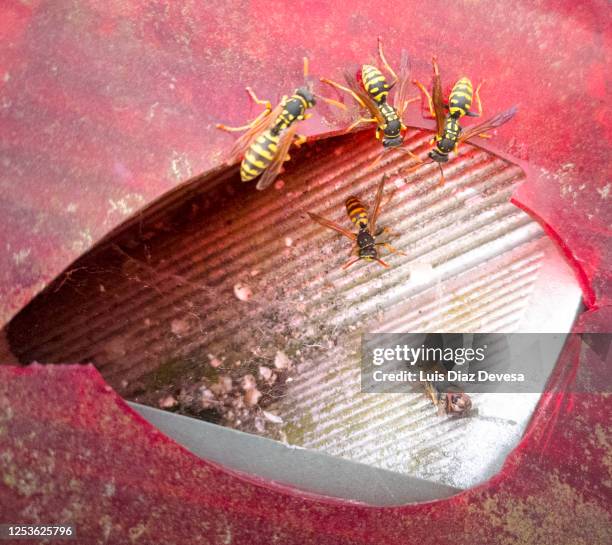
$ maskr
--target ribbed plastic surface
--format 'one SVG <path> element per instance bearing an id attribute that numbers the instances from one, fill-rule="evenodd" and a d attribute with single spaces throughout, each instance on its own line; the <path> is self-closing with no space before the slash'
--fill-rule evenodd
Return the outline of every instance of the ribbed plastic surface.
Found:
<path id="1" fill-rule="evenodd" d="M 359 393 L 359 344 L 361 331 L 441 331 L 515 331 L 524 318 L 542 262 L 553 249 L 537 224 L 508 202 L 513 188 L 525 178 L 520 168 L 478 148 L 464 144 L 457 159 L 445 166 L 446 185 L 439 186 L 439 169 L 431 164 L 405 178 L 400 171 L 413 163 L 405 154 L 390 154 L 373 169 L 368 167 L 380 149 L 369 132 L 322 141 L 295 152 L 279 187 L 261 193 L 238 181 L 234 170 L 193 183 L 156 204 L 78 262 L 11 322 L 7 335 L 12 350 L 22 362 L 94 362 L 108 382 L 129 398 L 156 405 L 161 397 L 211 375 L 210 358 L 217 358 L 233 377 L 255 372 L 262 365 L 272 366 L 277 351 L 287 353 L 294 366 L 285 387 L 268 392 L 260 402 L 281 417 L 284 423 L 267 427 L 268 433 L 285 438 L 291 443 L 457 486 L 469 486 L 490 473 L 520 436 L 534 403 L 521 403 L 521 413 L 511 418 L 494 410 L 504 402 L 474 399 L 480 416 L 458 420 L 438 416 L 424 395 L 364 395 Z M 387 257 L 391 269 L 360 262 L 346 271 L 339 269 L 348 258 L 351 242 L 309 220 L 305 211 L 314 211 L 350 228 L 343 201 L 352 194 L 370 205 L 382 173 L 389 175 L 379 223 L 400 234 L 390 242 L 408 255 Z M 409 148 L 424 156 L 431 133 L 410 130 Z M 239 283 L 248 285 L 254 296 L 246 302 L 236 298 L 234 287 Z"/>

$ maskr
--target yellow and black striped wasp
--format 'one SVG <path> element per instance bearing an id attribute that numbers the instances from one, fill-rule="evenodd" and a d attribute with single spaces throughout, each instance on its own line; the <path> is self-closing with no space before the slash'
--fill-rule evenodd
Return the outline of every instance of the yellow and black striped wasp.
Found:
<path id="1" fill-rule="evenodd" d="M 376 123 L 376 138 L 381 141 L 384 151 L 394 149 L 413 155 L 409 150 L 399 147 L 403 145 L 406 128 L 403 122 L 403 115 L 409 103 L 418 100 L 419 97 L 408 99 L 409 79 L 409 60 L 406 51 L 402 50 L 399 72 L 399 76 L 391 67 L 384 56 L 381 36 L 378 40 L 378 55 L 383 66 L 392 78 L 390 84 L 380 69 L 372 65 L 362 65 L 355 76 L 346 70 L 344 74 L 346 86 L 326 78 L 321 78 L 321 81 L 351 95 L 361 108 L 368 112 L 369 117 L 361 116 L 345 130 L 349 132 L 362 123 Z M 394 100 L 390 103 L 388 97 L 390 91 L 395 88 Z M 375 164 L 382 157 L 382 153 L 377 157 Z"/>
<path id="2" fill-rule="evenodd" d="M 305 112 L 315 106 L 317 98 L 345 109 L 344 104 L 314 94 L 308 75 L 308 59 L 304 57 L 304 86 L 297 88 L 291 96 L 284 96 L 274 109 L 270 101 L 258 99 L 251 87 L 245 89 L 254 103 L 264 106 L 264 110 L 250 123 L 239 127 L 229 127 L 223 124 L 216 124 L 217 128 L 228 132 L 247 131 L 239 137 L 230 151 L 226 160 L 228 166 L 241 159 L 240 176 L 244 182 L 260 177 L 256 187 L 260 190 L 267 188 L 275 179 L 281 171 L 284 162 L 290 159 L 289 150 L 293 143 L 298 147 L 306 141 L 306 137 L 297 134 L 297 121 L 308 119 L 311 114 Z"/>
<path id="3" fill-rule="evenodd" d="M 355 196 L 351 196 L 346 199 L 345 204 L 348 216 L 358 229 L 357 233 L 352 232 L 332 221 L 312 212 L 308 212 L 309 217 L 323 226 L 334 230 L 350 239 L 355 244 L 351 249 L 351 259 L 341 267 L 345 269 L 362 259 L 366 261 L 375 261 L 387 269 L 388 264 L 379 257 L 378 247 L 382 246 L 390 252 L 405 255 L 386 242 L 376 242 L 375 238 L 384 232 L 390 233 L 390 229 L 386 228 L 376 231 L 376 223 L 379 215 L 386 176 L 383 176 L 378 186 L 371 216 L 368 216 L 367 210 L 359 198 Z"/>
<path id="4" fill-rule="evenodd" d="M 479 94 L 481 83 L 474 93 L 471 81 L 466 77 L 460 78 L 453 87 L 449 96 L 448 105 L 444 103 L 440 74 L 436 56 L 432 58 L 433 73 L 432 94 L 430 95 L 425 86 L 415 79 L 414 84 L 419 88 L 422 94 L 422 100 L 427 100 L 427 110 L 430 117 L 436 119 L 436 134 L 430 143 L 436 146 L 427 154 L 431 161 L 437 163 L 440 169 L 443 183 L 444 177 L 441 164 L 448 162 L 450 153 L 457 151 L 459 144 L 477 136 L 485 138 L 491 137 L 486 132 L 504 124 L 514 117 L 517 111 L 516 105 L 477 125 L 463 129 L 458 121 L 464 116 L 477 117 L 482 116 L 482 105 Z M 470 111 L 474 97 L 477 104 L 478 112 Z M 421 161 L 408 170 L 412 170 L 422 165 L 426 161 Z"/>

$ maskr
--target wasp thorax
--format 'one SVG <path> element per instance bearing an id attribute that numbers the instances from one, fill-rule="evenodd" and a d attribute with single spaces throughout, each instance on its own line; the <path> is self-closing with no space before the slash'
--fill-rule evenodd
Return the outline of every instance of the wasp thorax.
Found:
<path id="1" fill-rule="evenodd" d="M 401 123 L 399 119 L 395 119 L 393 120 L 389 120 L 384 128 L 384 132 L 385 136 L 390 137 L 395 137 L 399 135 L 402 127 Z"/>
<path id="2" fill-rule="evenodd" d="M 297 89 L 295 94 L 303 98 L 306 102 L 308 106 L 309 107 L 313 107 L 316 103 L 316 99 L 314 93 L 311 92 L 308 88 L 304 87 Z"/>

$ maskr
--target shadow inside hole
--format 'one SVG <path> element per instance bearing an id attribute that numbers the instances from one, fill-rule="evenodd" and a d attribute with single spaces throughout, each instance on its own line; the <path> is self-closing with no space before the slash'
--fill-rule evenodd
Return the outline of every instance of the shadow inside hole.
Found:
<path id="1" fill-rule="evenodd" d="M 261 410 L 284 395 L 284 382 L 296 373 L 295 357 L 303 358 L 329 328 L 319 319 L 309 320 L 306 304 L 322 288 L 305 263 L 316 261 L 318 277 L 339 264 L 335 254 L 319 244 L 349 247 L 317 229 L 306 216 L 311 184 L 327 172 L 317 164 L 324 157 L 340 163 L 356 177 L 355 159 L 365 152 L 372 154 L 377 149 L 369 134 L 357 134 L 312 143 L 293 153 L 279 184 L 263 192 L 255 191 L 254 184 L 241 182 L 236 167 L 218 169 L 171 192 L 130 219 L 70 266 L 5 327 L 10 349 L 21 363 L 93 363 L 111 386 L 128 399 L 253 432 L 263 432 L 270 423 L 261 418 Z M 287 284 L 275 273 L 287 265 Z M 253 295 L 246 301 L 240 300 L 240 286 Z M 295 256 L 303 257 L 306 251 L 310 257 L 292 266 Z M 314 246 L 310 240 L 318 230 L 318 242 Z M 338 161 L 340 148 L 349 153 Z M 374 176 L 365 183 L 371 188 Z"/>
<path id="2" fill-rule="evenodd" d="M 316 413 L 291 414 L 290 390 L 294 385 L 303 400 L 330 388 L 332 398 L 350 395 L 358 383 L 358 350 L 361 334 L 396 312 L 404 313 L 402 299 L 391 295 L 410 277 L 409 264 L 419 254 L 422 235 L 434 246 L 452 246 L 451 257 L 462 251 L 453 241 L 437 241 L 440 217 L 461 213 L 465 203 L 452 197 L 452 186 L 471 191 L 490 208 L 506 202 L 511 188 L 525 177 L 519 168 L 480 149 L 465 145 L 456 161 L 446 168 L 447 189 L 438 188 L 439 171 L 430 164 L 411 176 L 409 185 L 400 180 L 399 172 L 412 164 L 407 154 L 390 155 L 373 169 L 368 167 L 380 149 L 369 131 L 313 142 L 296 151 L 278 185 L 262 192 L 240 181 L 236 167 L 218 169 L 167 194 L 122 225 L 71 266 L 9 323 L 5 332 L 12 351 L 21 363 L 93 363 L 112 387 L 129 400 L 297 444 L 312 441 L 318 426 L 343 428 L 342 415 L 328 398 Z M 389 174 L 379 225 L 394 226 L 394 222 L 409 222 L 407 256 L 389 256 L 390 271 L 363 261 L 345 273 L 340 268 L 351 251 L 350 241 L 310 221 L 304 212 L 314 211 L 352 229 L 343 203 L 349 195 L 357 195 L 370 206 L 381 175 Z M 412 150 L 425 152 L 430 133 L 413 129 L 408 140 Z M 409 410 L 425 411 L 424 395 L 406 401 Z M 359 425 L 349 433 L 362 433 Z"/>

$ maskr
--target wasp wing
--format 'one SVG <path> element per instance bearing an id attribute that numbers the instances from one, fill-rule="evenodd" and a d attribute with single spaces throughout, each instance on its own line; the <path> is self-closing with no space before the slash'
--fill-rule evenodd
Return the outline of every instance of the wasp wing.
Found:
<path id="1" fill-rule="evenodd" d="M 376 230 L 376 224 L 378 216 L 380 212 L 380 208 L 384 187 L 387 177 L 383 176 L 380 181 L 378 186 L 377 191 L 374 202 L 369 223 L 369 232 L 373 237 Z"/>
<path id="2" fill-rule="evenodd" d="M 498 127 L 504 124 L 514 117 L 517 112 L 517 106 L 512 106 L 512 107 L 479 124 L 463 130 L 459 138 L 459 142 L 463 142 L 487 131 Z"/>
<path id="3" fill-rule="evenodd" d="M 348 88 L 359 97 L 372 117 L 376 119 L 378 124 L 382 125 L 386 123 L 376 103 L 357 81 L 355 77 L 348 72 L 345 72 L 344 75 Z"/>
<path id="4" fill-rule="evenodd" d="M 228 165 L 243 159 L 244 155 L 254 141 L 264 132 L 269 129 L 279 116 L 284 106 L 284 101 L 281 101 L 277 106 L 268 113 L 262 112 L 258 118 L 254 121 L 253 126 L 249 129 L 237 139 L 228 154 L 226 160 Z"/>
<path id="5" fill-rule="evenodd" d="M 297 123 L 295 123 L 281 132 L 276 153 L 269 166 L 263 172 L 256 186 L 258 190 L 266 189 L 275 179 L 281 171 L 283 164 L 287 158 L 290 147 L 294 139 L 297 127 Z"/>
<path id="6" fill-rule="evenodd" d="M 408 55 L 406 51 L 402 50 L 398 77 L 398 81 L 395 87 L 396 90 L 393 103 L 399 115 L 400 119 L 402 119 L 407 105 L 409 101 L 408 97 L 410 81 L 410 64 Z"/>
<path id="7" fill-rule="evenodd" d="M 309 217 L 323 226 L 334 230 L 350 239 L 350 240 L 355 241 L 358 235 L 344 228 L 336 223 L 321 216 L 315 213 L 308 212 Z"/>
<path id="8" fill-rule="evenodd" d="M 444 103 L 441 79 L 437 62 L 438 61 L 434 58 L 432 62 L 433 69 L 432 88 L 432 101 L 436 120 L 437 136 L 441 137 L 444 130 L 444 124 L 446 116 L 446 111 Z"/>

